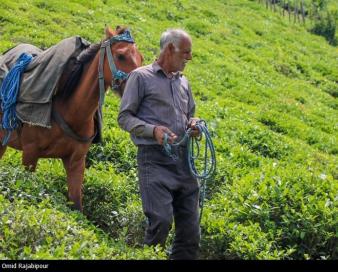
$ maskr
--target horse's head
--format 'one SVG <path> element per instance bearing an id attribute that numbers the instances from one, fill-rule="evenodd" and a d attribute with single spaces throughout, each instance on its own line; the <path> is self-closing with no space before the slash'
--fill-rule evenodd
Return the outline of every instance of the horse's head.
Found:
<path id="1" fill-rule="evenodd" d="M 129 30 L 118 26 L 114 32 L 110 27 L 106 28 L 106 39 L 101 46 L 101 50 L 107 56 L 104 59 L 103 68 L 103 74 L 105 82 L 112 82 L 112 88 L 117 91 L 120 96 L 122 96 L 128 74 L 136 68 L 141 66 L 143 61 L 143 56 L 138 50 L 134 41 L 130 34 Z M 99 53 L 102 55 L 103 53 Z"/>

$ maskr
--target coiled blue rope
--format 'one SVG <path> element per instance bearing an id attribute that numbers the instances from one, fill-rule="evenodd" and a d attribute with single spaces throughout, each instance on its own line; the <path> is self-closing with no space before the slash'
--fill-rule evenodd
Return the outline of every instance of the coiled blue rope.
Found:
<path id="1" fill-rule="evenodd" d="M 22 53 L 14 65 L 4 79 L 1 86 L 0 91 L 0 95 L 2 115 L 2 122 L 1 126 L 5 131 L 5 135 L 2 141 L 2 145 L 5 146 L 9 139 L 12 131 L 18 127 L 18 120 L 16 114 L 16 102 L 18 93 L 20 87 L 21 77 L 27 66 L 31 61 L 33 57 L 30 54 Z"/>
<path id="2" fill-rule="evenodd" d="M 216 162 L 215 149 L 209 132 L 205 120 L 200 120 L 196 122 L 196 127 L 199 131 L 199 137 L 191 137 L 192 129 L 188 128 L 183 138 L 178 142 L 171 144 L 168 143 L 168 134 L 164 135 L 163 143 L 163 147 L 166 154 L 172 158 L 173 160 L 177 160 L 177 155 L 172 152 L 172 146 L 176 147 L 185 143 L 187 143 L 188 161 L 190 171 L 192 175 L 200 181 L 200 198 L 199 202 L 200 208 L 200 216 L 199 220 L 201 221 L 203 211 L 204 203 L 207 187 L 207 181 L 212 177 L 216 170 Z M 203 170 L 200 173 L 197 169 L 195 162 L 200 155 L 200 143 L 203 137 L 205 137 L 204 160 Z"/>

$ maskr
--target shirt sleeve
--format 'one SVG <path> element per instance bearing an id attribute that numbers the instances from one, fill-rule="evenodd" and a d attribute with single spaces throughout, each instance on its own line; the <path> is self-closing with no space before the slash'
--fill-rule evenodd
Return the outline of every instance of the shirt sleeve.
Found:
<path id="1" fill-rule="evenodd" d="M 153 131 L 155 126 L 147 123 L 137 117 L 137 113 L 144 96 L 144 87 L 141 76 L 136 70 L 130 74 L 126 84 L 123 96 L 121 101 L 120 108 L 118 116 L 118 123 L 121 128 L 125 130 L 138 137 L 153 138 Z"/>

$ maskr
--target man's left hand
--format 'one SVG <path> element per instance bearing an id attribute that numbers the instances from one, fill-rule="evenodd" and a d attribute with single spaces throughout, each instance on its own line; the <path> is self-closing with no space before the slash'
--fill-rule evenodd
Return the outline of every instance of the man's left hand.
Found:
<path id="1" fill-rule="evenodd" d="M 189 122 L 188 123 L 188 128 L 189 128 L 193 129 L 191 130 L 191 134 L 189 134 L 193 137 L 198 137 L 200 135 L 200 131 L 199 130 L 196 126 L 196 123 L 201 120 L 198 118 L 190 118 Z"/>

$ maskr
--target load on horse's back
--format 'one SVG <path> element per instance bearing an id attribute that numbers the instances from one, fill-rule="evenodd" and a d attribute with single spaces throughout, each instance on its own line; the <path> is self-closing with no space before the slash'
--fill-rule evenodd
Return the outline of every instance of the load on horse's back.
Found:
<path id="1" fill-rule="evenodd" d="M 128 29 L 117 27 L 115 31 L 109 28 L 106 29 L 106 39 L 102 43 L 90 45 L 81 39 L 77 39 L 81 53 L 77 56 L 75 51 L 70 51 L 69 57 L 63 63 L 52 66 L 54 60 L 49 58 L 47 62 L 38 60 L 41 51 L 31 47 L 33 59 L 32 63 L 28 65 L 22 76 L 21 87 L 16 106 L 19 125 L 7 131 L 2 121 L 8 108 L 4 107 L 5 94 L 1 93 L 0 100 L 1 104 L 0 117 L 0 140 L 4 140 L 7 134 L 8 142 L 4 145 L 0 144 L 0 159 L 8 146 L 22 151 L 22 163 L 28 169 L 34 172 L 39 158 L 61 158 L 67 175 L 68 193 L 69 200 L 74 203 L 75 208 L 82 211 L 82 188 L 85 165 L 85 157 L 94 138 L 100 131 L 100 122 L 102 115 L 102 106 L 105 92 L 110 85 L 121 97 L 122 95 L 128 73 L 142 65 L 143 57 L 138 50 Z M 45 75 L 37 74 L 38 80 L 26 70 L 37 68 L 43 66 L 42 70 L 62 68 L 59 77 L 50 79 Z M 1 82 L 1 75 L 4 71 L 10 75 L 11 71 L 6 71 L 6 65 L 1 66 L 4 59 L 14 52 L 14 48 L 7 51 L 5 55 L 0 56 L 0 83 L 11 83 L 11 80 Z M 34 93 L 38 88 L 44 80 L 52 92 L 42 95 L 38 92 Z M 62 48 L 60 58 L 64 57 L 67 51 Z M 29 92 L 28 87 L 34 89 L 33 93 Z M 49 54 L 55 58 L 55 51 Z M 6 90 L 0 89 L 7 95 Z M 49 71 L 50 75 L 56 71 Z M 36 101 L 39 96 L 40 102 Z M 12 122 L 7 120 L 8 125 Z M 27 88 L 22 88 L 25 84 Z"/>

